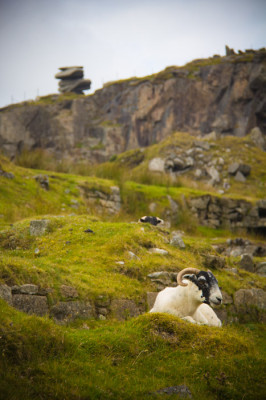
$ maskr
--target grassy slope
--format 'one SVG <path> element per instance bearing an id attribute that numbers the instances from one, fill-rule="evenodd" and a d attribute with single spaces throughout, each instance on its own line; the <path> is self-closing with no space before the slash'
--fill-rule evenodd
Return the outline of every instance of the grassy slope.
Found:
<path id="1" fill-rule="evenodd" d="M 144 315 L 124 323 L 102 323 L 89 330 L 55 326 L 51 321 L 41 318 L 25 316 L 15 311 L 1 302 L 0 324 L 1 338 L 0 346 L 2 354 L 0 364 L 1 398 L 12 399 L 112 399 L 136 399 L 165 398 L 164 395 L 152 395 L 148 394 L 165 387 L 186 384 L 190 389 L 194 398 L 210 400 L 221 399 L 260 399 L 264 399 L 263 368 L 265 360 L 262 344 L 263 329 L 256 326 L 214 328 L 194 326 L 173 317 L 160 314 Z"/>
<path id="2" fill-rule="evenodd" d="M 42 190 L 33 176 L 44 172 L 18 167 L 1 158 L 1 169 L 15 174 L 15 179 L 0 178 L 0 223 L 3 230 L 0 235 L 0 283 L 15 284 L 34 283 L 54 289 L 49 299 L 53 303 L 60 299 L 60 285 L 68 284 L 77 288 L 80 299 L 93 299 L 100 294 L 124 298 L 143 299 L 147 291 L 155 289 L 146 277 L 148 273 L 159 270 L 176 271 L 187 266 L 201 267 L 204 254 L 215 253 L 212 247 L 231 233 L 203 228 L 194 229 L 192 237 L 188 235 L 189 227 L 194 222 L 187 218 L 176 223 L 186 231 L 184 238 L 186 249 L 181 250 L 167 244 L 170 235 L 167 231 L 149 226 L 142 226 L 121 221 L 137 220 L 139 216 L 148 212 L 148 204 L 155 200 L 159 205 L 159 210 L 167 206 L 167 195 L 178 201 L 185 195 L 202 194 L 202 184 L 198 187 L 187 178 L 181 180 L 173 187 L 161 177 L 151 175 L 147 170 L 149 160 L 159 154 L 164 154 L 173 144 L 188 150 L 193 139 L 177 133 L 172 138 L 145 150 L 143 163 L 136 165 L 134 160 L 141 154 L 138 150 L 118 156 L 116 160 L 91 171 L 101 177 L 116 178 L 122 192 L 123 210 L 117 218 L 87 216 L 87 203 L 78 187 L 86 182 L 89 187 L 107 191 L 116 182 L 97 178 L 49 172 L 50 191 Z M 170 316 L 146 315 L 121 323 L 113 321 L 85 321 L 91 330 L 82 329 L 83 322 L 77 322 L 68 327 L 60 327 L 45 318 L 29 317 L 0 302 L 0 345 L 1 349 L 0 370 L 1 397 L 8 399 L 103 399 L 136 399 L 153 398 L 148 393 L 164 387 L 187 384 L 196 399 L 263 399 L 263 364 L 265 357 L 263 350 L 265 331 L 262 325 L 225 326 L 221 329 L 193 326 Z M 238 147 L 244 143 L 241 159 L 252 166 L 252 174 L 244 186 L 233 181 L 229 195 L 247 198 L 253 200 L 263 197 L 266 166 L 262 153 L 251 145 L 249 139 L 225 138 L 220 142 L 216 142 L 213 149 L 225 157 L 225 168 L 238 154 Z M 264 287 L 266 279 L 239 269 L 238 275 L 223 271 L 214 271 L 221 285 L 230 295 L 240 288 Z M 50 219 L 49 232 L 38 238 L 29 235 L 29 223 L 33 217 Z M 149 249 L 156 246 L 168 250 L 168 256 L 150 254 Z M 235 266 L 239 259 L 227 258 L 227 266 Z M 140 259 L 131 260 L 128 251 L 134 252 Z M 83 233 L 89 226 L 96 234 Z M 124 266 L 115 263 L 124 260 Z M 77 200 L 80 207 L 73 208 Z M 34 255 L 37 247 L 40 254 Z"/>
<path id="3" fill-rule="evenodd" d="M 215 253 L 210 245 L 217 244 L 216 240 L 185 236 L 184 241 L 187 247 L 182 250 L 165 242 L 169 240 L 169 233 L 164 230 L 136 223 L 102 222 L 93 217 L 81 216 L 56 217 L 46 216 L 51 221 L 47 234 L 39 237 L 33 237 L 29 235 L 29 218 L 17 223 L 9 229 L 0 234 L 0 248 L 3 252 L 0 256 L 0 281 L 13 285 L 18 284 L 33 283 L 52 288 L 51 302 L 60 299 L 59 287 L 63 284 L 75 286 L 78 290 L 80 297 L 93 299 L 102 294 L 117 298 L 133 298 L 139 300 L 145 298 L 146 292 L 154 289 L 147 277 L 149 273 L 162 270 L 171 271 L 177 271 L 187 267 L 198 267 L 202 265 L 204 254 Z M 264 278 L 240 269 L 238 276 L 226 271 L 215 271 L 222 288 L 231 294 L 239 288 L 263 287 Z M 149 253 L 151 247 L 159 247 L 168 251 L 168 255 L 164 256 Z M 139 259 L 130 259 L 129 251 L 133 252 Z M 84 232 L 88 227 L 93 230 L 95 234 L 89 234 Z M 226 262 L 231 263 L 238 262 L 240 258 L 230 259 Z M 124 261 L 124 266 L 116 263 L 120 261 Z M 40 251 L 35 256 L 35 249 Z"/>

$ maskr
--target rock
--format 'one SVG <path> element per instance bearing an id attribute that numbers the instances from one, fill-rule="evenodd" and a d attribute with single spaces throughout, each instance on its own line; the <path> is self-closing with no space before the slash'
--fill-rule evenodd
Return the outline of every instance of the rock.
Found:
<path id="1" fill-rule="evenodd" d="M 221 291 L 222 293 L 223 298 L 222 302 L 224 305 L 233 304 L 233 300 L 232 296 L 230 296 L 227 292 L 223 291 Z"/>
<path id="2" fill-rule="evenodd" d="M 129 254 L 130 259 L 139 259 L 139 257 L 131 251 L 128 251 L 128 256 Z"/>
<path id="3" fill-rule="evenodd" d="M 159 157 L 155 158 L 153 158 L 149 163 L 148 169 L 152 172 L 164 172 L 165 166 L 165 160 Z"/>
<path id="4" fill-rule="evenodd" d="M 236 162 L 234 163 L 229 165 L 228 169 L 228 173 L 232 175 L 235 175 L 235 179 L 241 182 L 245 181 L 245 177 L 246 177 L 250 174 L 251 170 L 251 168 L 249 165 Z"/>
<path id="5" fill-rule="evenodd" d="M 157 248 L 152 248 L 148 251 L 151 253 L 162 255 L 168 255 L 168 251 L 163 249 Z"/>
<path id="6" fill-rule="evenodd" d="M 180 234 L 176 232 L 172 232 L 170 239 L 170 244 L 173 246 L 183 249 L 186 247 L 181 235 Z"/>
<path id="7" fill-rule="evenodd" d="M 181 385 L 177 386 L 174 386 L 161 389 L 156 391 L 155 393 L 158 394 L 177 395 L 178 395 L 178 398 L 185 399 L 192 399 L 192 395 L 189 389 L 186 385 Z"/>
<path id="8" fill-rule="evenodd" d="M 251 171 L 251 167 L 249 165 L 241 163 L 239 166 L 238 171 L 242 173 L 245 177 L 249 176 Z"/>
<path id="9" fill-rule="evenodd" d="M 0 285 L 0 298 L 1 298 L 6 301 L 9 305 L 12 305 L 12 295 L 11 288 L 8 286 L 4 284 L 2 285 Z"/>
<path id="10" fill-rule="evenodd" d="M 266 142 L 264 137 L 259 127 L 254 127 L 251 131 L 250 133 L 251 141 L 259 148 L 264 151 L 265 151 L 266 147 Z"/>
<path id="11" fill-rule="evenodd" d="M 62 322 L 72 321 L 78 318 L 84 319 L 91 318 L 95 317 L 95 313 L 94 308 L 91 303 L 92 302 L 86 301 L 71 301 L 67 302 L 60 302 L 51 308 L 50 315 L 55 319 Z"/>
<path id="12" fill-rule="evenodd" d="M 90 89 L 91 83 L 92 82 L 88 79 L 83 79 L 83 67 L 79 66 L 80 67 L 65 67 L 59 68 L 61 72 L 57 73 L 55 76 L 56 79 L 60 79 L 59 84 L 59 90 L 61 93 L 72 92 L 79 94 L 83 94 L 83 90 L 85 90 Z"/>
<path id="13" fill-rule="evenodd" d="M 147 292 L 147 302 L 148 310 L 150 310 L 153 306 L 157 297 L 158 293 L 159 292 Z"/>
<path id="14" fill-rule="evenodd" d="M 58 73 L 55 76 L 56 79 L 78 79 L 83 78 L 83 67 L 65 67 L 61 68 L 58 68 L 62 71 Z"/>
<path id="15" fill-rule="evenodd" d="M 194 173 L 194 176 L 199 179 L 200 178 L 203 176 L 203 173 L 201 169 L 196 169 Z"/>
<path id="16" fill-rule="evenodd" d="M 237 172 L 239 168 L 239 166 L 240 164 L 236 162 L 233 163 L 228 166 L 228 173 L 232 175 L 235 175 Z"/>
<path id="17" fill-rule="evenodd" d="M 216 168 L 213 166 L 206 168 L 206 171 L 211 178 L 210 184 L 214 185 L 220 182 L 220 175 Z"/>
<path id="18" fill-rule="evenodd" d="M 42 235 L 46 232 L 50 222 L 50 220 L 42 219 L 44 220 L 34 220 L 30 221 L 30 235 L 34 236 L 38 236 Z"/>
<path id="19" fill-rule="evenodd" d="M 240 268 L 241 268 L 245 270 L 250 272 L 254 272 L 254 264 L 253 257 L 249 254 L 243 254 L 241 257 L 240 263 L 239 264 Z"/>
<path id="20" fill-rule="evenodd" d="M 47 314 L 48 314 L 48 305 L 47 298 L 44 296 L 35 295 L 23 294 L 14 294 L 12 298 L 14 307 L 19 310 L 29 314 L 35 314 L 39 316 L 43 316 Z"/>
<path id="21" fill-rule="evenodd" d="M 48 175 L 44 175 L 40 174 L 34 177 L 35 179 L 40 185 L 43 189 L 48 190 L 49 190 L 49 179 Z"/>
<path id="22" fill-rule="evenodd" d="M 214 141 L 218 140 L 220 136 L 216 131 L 213 131 L 207 134 L 205 134 L 203 138 L 206 140 L 214 140 Z"/>
<path id="23" fill-rule="evenodd" d="M 134 317 L 139 315 L 144 311 L 144 307 L 138 307 L 134 301 L 129 299 L 113 299 L 111 302 L 110 309 L 115 318 L 119 320 L 125 320 L 129 318 L 130 317 Z"/>
<path id="24" fill-rule="evenodd" d="M 242 322 L 252 322 L 250 321 L 259 322 L 266 322 L 265 310 L 266 308 L 266 292 L 261 289 L 251 289 L 241 289 L 234 293 L 234 303 L 237 311 L 239 315 L 239 320 Z"/>
<path id="25" fill-rule="evenodd" d="M 198 147 L 202 149 L 203 150 L 204 150 L 208 151 L 210 148 L 210 144 L 208 142 L 202 141 L 194 141 L 195 148 L 196 147 Z"/>
<path id="26" fill-rule="evenodd" d="M 189 79 L 170 72 L 172 79 L 147 81 L 128 80 L 107 85 L 90 96 L 82 98 L 60 98 L 52 103 L 31 105 L 27 103 L 5 107 L 0 114 L 1 121 L 0 126 L 1 147 L 9 156 L 14 157 L 21 147 L 32 148 L 48 148 L 58 159 L 69 158 L 74 161 L 90 160 L 92 163 L 108 161 L 111 156 L 138 147 L 143 148 L 167 138 L 173 131 L 197 133 L 200 129 L 202 134 L 215 130 L 218 134 L 240 135 L 251 130 L 255 121 L 262 131 L 264 131 L 264 110 L 263 106 L 265 97 L 263 63 L 262 59 L 266 52 L 257 51 L 255 55 L 261 57 L 259 63 L 250 61 L 242 62 L 236 58 L 234 63 L 228 62 L 214 64 L 206 59 L 200 70 L 197 79 Z M 217 125 L 217 117 L 221 113 L 224 121 Z M 94 147 L 99 143 L 102 138 L 102 149 Z M 76 147 L 77 138 L 83 147 Z M 26 122 L 30 122 L 29 128 L 25 129 Z M 111 122 L 104 127 L 103 121 Z M 249 86 L 257 88 L 254 93 Z"/>
<path id="27" fill-rule="evenodd" d="M 61 285 L 60 290 L 62 296 L 68 298 L 76 298 L 78 297 L 78 293 L 76 289 L 74 287 L 65 285 Z"/>
<path id="28" fill-rule="evenodd" d="M 0 176 L 2 176 L 8 179 L 14 179 L 15 175 L 12 173 L 4 171 L 0 169 Z"/>
<path id="29" fill-rule="evenodd" d="M 203 263 L 206 268 L 215 269 L 220 269 L 225 268 L 225 259 L 222 257 L 211 255 L 207 254 L 209 255 L 205 255 Z"/>
<path id="30" fill-rule="evenodd" d="M 239 171 L 237 171 L 237 172 L 234 179 L 235 179 L 235 181 L 244 183 L 246 180 L 245 176 Z"/>
<path id="31" fill-rule="evenodd" d="M 12 292 L 12 294 L 22 294 L 35 295 L 39 294 L 39 286 L 38 286 L 34 284 L 23 284 L 25 285 L 18 286 L 14 286 L 11 288 Z"/>
<path id="32" fill-rule="evenodd" d="M 173 286 L 177 286 L 177 273 L 173 272 L 163 271 L 157 271 L 159 272 L 155 272 L 148 275 L 148 278 L 156 285 L 156 289 L 159 291 L 163 289 L 168 286 L 175 287 Z"/>
<path id="33" fill-rule="evenodd" d="M 261 262 L 257 264 L 255 268 L 255 272 L 260 275 L 266 277 L 266 261 L 262 262 Z"/>

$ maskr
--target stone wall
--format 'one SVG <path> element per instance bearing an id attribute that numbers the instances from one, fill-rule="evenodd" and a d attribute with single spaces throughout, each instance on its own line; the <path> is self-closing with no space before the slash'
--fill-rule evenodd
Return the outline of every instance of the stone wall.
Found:
<path id="1" fill-rule="evenodd" d="M 266 200 L 261 200 L 254 204 L 244 200 L 227 198 L 225 197 L 217 197 L 210 195 L 205 195 L 198 197 L 187 199 L 188 206 L 196 217 L 201 225 L 207 226 L 214 228 L 224 227 L 229 229 L 242 228 L 250 230 L 256 230 L 266 231 Z"/>

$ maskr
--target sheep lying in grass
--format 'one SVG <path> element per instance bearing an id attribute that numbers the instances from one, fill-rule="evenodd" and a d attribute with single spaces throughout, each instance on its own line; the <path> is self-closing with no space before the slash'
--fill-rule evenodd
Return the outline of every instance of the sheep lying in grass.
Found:
<path id="1" fill-rule="evenodd" d="M 158 294 L 154 305 L 150 312 L 165 312 L 182 318 L 192 323 L 205 324 L 211 326 L 216 326 L 220 327 L 222 324 L 210 306 L 222 304 L 222 295 L 218 285 L 218 283 L 211 271 L 201 271 L 195 268 L 187 268 L 181 271 L 180 271 L 177 277 L 178 287 L 167 287 Z"/>

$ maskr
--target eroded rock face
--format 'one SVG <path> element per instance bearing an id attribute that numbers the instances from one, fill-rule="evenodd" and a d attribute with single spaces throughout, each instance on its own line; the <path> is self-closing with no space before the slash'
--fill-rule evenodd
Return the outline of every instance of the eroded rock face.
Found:
<path id="1" fill-rule="evenodd" d="M 196 61 L 190 67 L 171 67 L 150 79 L 130 80 L 108 84 L 89 97 L 58 101 L 51 98 L 50 104 L 33 104 L 27 103 L 2 109 L 0 113 L 0 147 L 10 156 L 14 157 L 16 153 L 24 148 L 32 149 L 37 147 L 49 149 L 61 159 L 65 156 L 78 160 L 89 160 L 93 162 L 106 161 L 113 155 L 138 147 L 143 147 L 162 140 L 175 131 L 209 134 L 214 131 L 218 134 L 230 134 L 244 137 L 252 128 L 258 127 L 264 136 L 266 134 L 265 113 L 265 81 L 266 71 L 263 61 L 266 56 L 266 51 L 262 50 L 252 54 L 234 55 L 209 60 L 209 66 Z M 60 76 L 70 73 L 65 81 L 71 81 L 71 72 L 62 71 Z M 78 87 L 78 91 L 83 89 Z"/>

